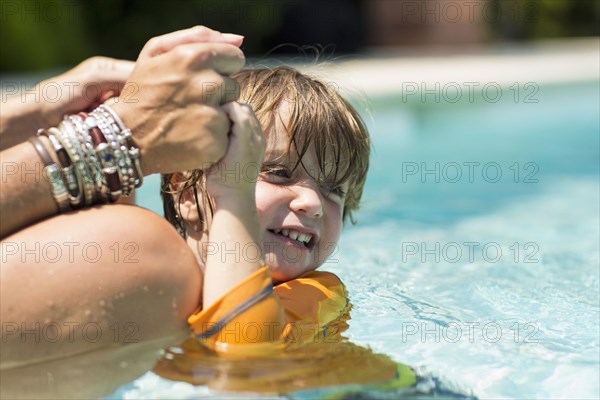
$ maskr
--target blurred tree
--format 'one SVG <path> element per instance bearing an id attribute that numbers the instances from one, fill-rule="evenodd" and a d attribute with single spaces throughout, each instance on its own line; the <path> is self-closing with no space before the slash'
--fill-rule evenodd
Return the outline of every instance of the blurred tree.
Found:
<path id="1" fill-rule="evenodd" d="M 492 0 L 504 14 L 497 23 L 490 24 L 490 28 L 497 40 L 527 40 L 549 38 L 587 36 L 600 36 L 600 0 L 592 0 Z"/>
<path id="2" fill-rule="evenodd" d="M 0 3 L 0 70 L 25 70 L 46 69 L 65 64 L 73 64 L 79 62 L 88 54 L 93 54 L 94 50 L 85 51 L 90 48 L 84 27 L 85 23 L 82 17 L 82 8 L 77 1 L 29 0 L 21 0 L 17 1 L 3 0 Z"/>
<path id="3" fill-rule="evenodd" d="M 377 0 L 101 0 L 0 0 L 0 71 L 19 71 L 69 67 L 91 55 L 104 55 L 134 60 L 143 45 L 150 37 L 200 24 L 226 32 L 240 33 L 246 36 L 243 48 L 247 55 L 263 55 L 269 51 L 297 53 L 297 48 L 293 46 L 276 47 L 281 44 L 308 45 L 320 44 L 330 50 L 343 53 L 358 52 L 366 42 L 365 9 Z M 600 0 L 485 0 L 505 10 L 504 16 L 497 21 L 487 21 L 492 40 L 527 40 L 551 37 L 599 36 Z M 382 29 L 378 21 L 371 21 L 375 29 Z M 458 35 L 458 31 L 449 30 L 448 35 Z M 393 20 L 399 25 L 402 20 Z M 422 0 L 409 0 L 414 3 Z M 368 45 L 381 45 L 376 42 Z"/>

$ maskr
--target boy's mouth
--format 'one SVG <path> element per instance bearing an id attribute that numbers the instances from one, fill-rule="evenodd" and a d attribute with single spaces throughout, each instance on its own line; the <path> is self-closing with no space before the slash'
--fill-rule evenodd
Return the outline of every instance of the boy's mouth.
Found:
<path id="1" fill-rule="evenodd" d="M 268 229 L 268 231 L 274 234 L 286 237 L 297 242 L 302 246 L 306 247 L 306 248 L 310 249 L 314 246 L 315 238 L 316 236 L 310 233 L 304 233 L 294 229 L 285 228 L 287 229 Z"/>

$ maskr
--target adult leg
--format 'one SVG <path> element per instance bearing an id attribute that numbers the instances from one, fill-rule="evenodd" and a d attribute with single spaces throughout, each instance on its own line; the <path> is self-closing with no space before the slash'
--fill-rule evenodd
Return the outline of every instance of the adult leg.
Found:
<path id="1" fill-rule="evenodd" d="M 156 342 L 163 346 L 166 341 L 176 342 L 190 333 L 185 320 L 197 307 L 201 298 L 202 276 L 194 256 L 184 241 L 166 221 L 156 214 L 138 207 L 119 205 L 108 205 L 57 216 L 22 230 L 4 239 L 1 243 L 2 265 L 0 269 L 0 318 L 2 326 L 0 369 L 4 370 L 47 361 L 111 349 L 120 346 L 144 342 Z"/>

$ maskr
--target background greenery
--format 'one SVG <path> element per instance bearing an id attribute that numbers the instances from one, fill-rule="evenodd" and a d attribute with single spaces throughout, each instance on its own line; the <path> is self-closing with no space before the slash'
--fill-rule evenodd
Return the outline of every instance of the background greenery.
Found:
<path id="1" fill-rule="evenodd" d="M 206 25 L 224 32 L 243 33 L 246 37 L 243 49 L 249 55 L 261 56 L 268 52 L 282 53 L 298 51 L 293 47 L 280 44 L 312 45 L 321 44 L 337 54 L 359 52 L 369 46 L 378 45 L 370 39 L 369 32 L 377 28 L 376 23 L 366 21 L 365 10 L 370 0 L 105 0 L 88 1 L 81 0 L 0 0 L 0 72 L 31 71 L 70 66 L 92 55 L 104 55 L 129 59 L 134 59 L 145 42 L 152 36 L 200 24 Z M 535 15 L 535 19 L 521 18 L 517 21 L 489 24 L 486 41 L 519 41 L 545 38 L 599 35 L 600 0 L 524 0 Z M 500 6 L 516 0 L 487 0 Z"/>

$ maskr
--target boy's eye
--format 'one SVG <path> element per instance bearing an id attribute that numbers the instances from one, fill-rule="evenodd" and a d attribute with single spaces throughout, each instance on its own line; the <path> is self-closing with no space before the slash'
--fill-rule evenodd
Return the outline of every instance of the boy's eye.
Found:
<path id="1" fill-rule="evenodd" d="M 338 186 L 334 187 L 327 185 L 323 185 L 323 187 L 325 191 L 328 196 L 333 196 L 337 197 L 341 199 L 345 197 L 346 195 L 346 191 L 344 187 L 342 186 Z"/>
<path id="2" fill-rule="evenodd" d="M 271 166 L 267 165 L 263 167 L 262 174 L 266 175 L 267 180 L 272 181 L 279 182 L 288 179 L 292 177 L 291 171 L 287 167 L 283 166 Z"/>

